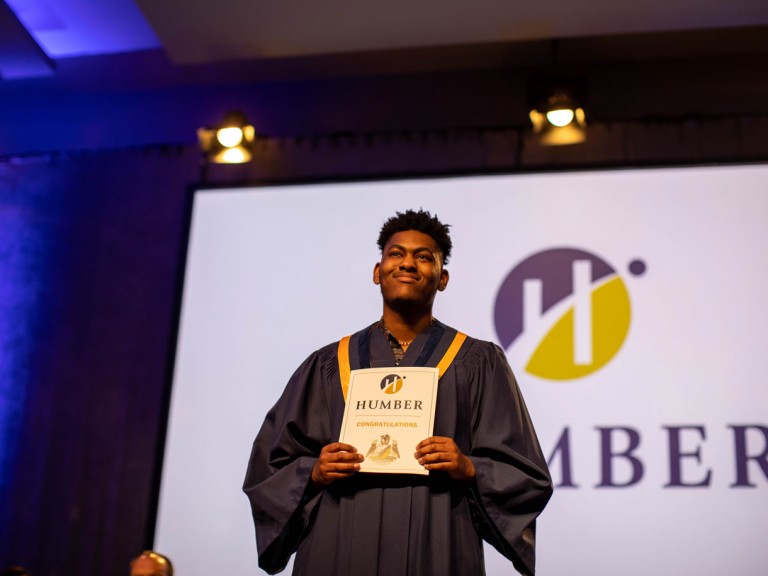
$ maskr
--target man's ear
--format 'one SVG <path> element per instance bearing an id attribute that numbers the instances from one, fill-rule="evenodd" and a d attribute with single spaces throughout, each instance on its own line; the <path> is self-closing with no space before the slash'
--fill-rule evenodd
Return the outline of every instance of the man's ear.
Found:
<path id="1" fill-rule="evenodd" d="M 379 285 L 380 283 L 380 264 L 381 263 L 377 262 L 374 267 L 373 274 L 373 280 L 374 284 Z"/>
<path id="2" fill-rule="evenodd" d="M 441 277 L 438 286 L 438 290 L 443 292 L 446 288 L 449 280 L 449 273 L 447 269 L 443 268 L 441 272 Z"/>

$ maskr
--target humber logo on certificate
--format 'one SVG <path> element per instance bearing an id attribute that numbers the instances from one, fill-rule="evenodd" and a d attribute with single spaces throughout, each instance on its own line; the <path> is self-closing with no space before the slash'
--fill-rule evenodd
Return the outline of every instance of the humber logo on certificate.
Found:
<path id="1" fill-rule="evenodd" d="M 361 465 L 361 472 L 376 473 L 404 473 L 425 475 L 429 473 L 420 465 L 409 449 L 402 456 L 397 445 L 414 446 L 433 433 L 435 408 L 439 376 L 438 368 L 419 367 L 399 368 L 397 373 L 392 373 L 392 368 L 372 368 L 351 371 L 348 391 L 339 441 L 350 444 L 366 456 Z"/>

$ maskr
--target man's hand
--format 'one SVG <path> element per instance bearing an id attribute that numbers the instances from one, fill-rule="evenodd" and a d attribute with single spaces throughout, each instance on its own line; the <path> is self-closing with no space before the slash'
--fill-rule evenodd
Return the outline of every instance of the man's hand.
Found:
<path id="1" fill-rule="evenodd" d="M 327 445 L 322 448 L 320 455 L 312 470 L 311 476 L 311 480 L 315 485 L 326 486 L 339 479 L 348 477 L 358 472 L 360 468 L 360 464 L 364 459 L 363 455 L 358 453 L 354 447 L 348 444 L 336 442 Z"/>
<path id="2" fill-rule="evenodd" d="M 475 469 L 471 460 L 461 452 L 453 439 L 446 437 L 434 436 L 421 441 L 416 448 L 415 457 L 426 470 L 441 470 L 447 472 L 453 480 L 468 481 L 475 477 Z"/>

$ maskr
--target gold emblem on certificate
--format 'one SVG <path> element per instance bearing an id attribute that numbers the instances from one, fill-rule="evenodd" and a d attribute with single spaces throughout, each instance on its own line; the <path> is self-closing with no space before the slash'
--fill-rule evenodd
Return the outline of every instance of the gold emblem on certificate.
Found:
<path id="1" fill-rule="evenodd" d="M 339 440 L 354 446 L 365 458 L 361 465 L 361 472 L 429 474 L 413 456 L 415 445 L 433 434 L 435 405 L 439 375 L 437 368 L 410 367 L 406 368 L 390 368 L 355 369 L 351 374 L 343 421 Z"/>

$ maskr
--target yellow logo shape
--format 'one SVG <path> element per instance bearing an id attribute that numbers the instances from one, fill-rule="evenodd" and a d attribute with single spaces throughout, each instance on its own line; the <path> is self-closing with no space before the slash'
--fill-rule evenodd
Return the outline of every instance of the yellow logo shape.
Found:
<path id="1" fill-rule="evenodd" d="M 403 385 L 404 378 L 396 374 L 391 374 L 383 378 L 380 384 L 381 389 L 387 394 L 394 394 L 398 392 L 402 389 Z"/>
<path id="2" fill-rule="evenodd" d="M 592 361 L 588 364 L 577 364 L 574 355 L 574 308 L 572 307 L 557 321 L 533 353 L 526 367 L 527 371 L 540 377 L 555 380 L 568 380 L 585 376 L 596 371 L 608 363 L 621 347 L 628 333 L 631 313 L 629 297 L 625 283 L 617 276 L 591 292 L 592 307 Z"/>

